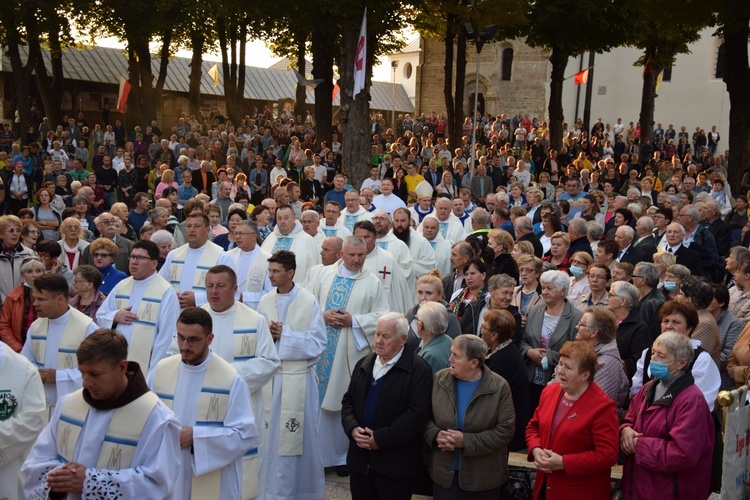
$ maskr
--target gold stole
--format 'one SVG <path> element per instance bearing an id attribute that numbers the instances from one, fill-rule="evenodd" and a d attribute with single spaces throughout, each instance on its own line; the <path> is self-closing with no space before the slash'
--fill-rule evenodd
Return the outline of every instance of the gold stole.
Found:
<path id="1" fill-rule="evenodd" d="M 170 283 L 155 273 L 142 298 L 135 313 L 139 319 L 134 322 L 128 349 L 128 361 L 133 361 L 138 363 L 144 373 L 148 372 L 156 330 L 158 316 L 164 295 L 170 287 Z M 117 285 L 114 290 L 116 307 L 119 310 L 128 307 L 135 280 L 130 276 Z"/>
<path id="2" fill-rule="evenodd" d="M 303 452 L 304 426 L 307 374 L 309 369 L 307 360 L 283 360 L 281 368 L 282 378 L 282 385 L 278 456 L 300 456 Z M 294 331 L 306 331 L 311 323 L 313 307 L 315 302 L 315 297 L 303 288 L 295 285 L 298 289 L 297 294 L 294 301 L 287 310 L 286 324 Z M 277 290 L 275 289 L 261 299 L 259 310 L 269 321 L 279 321 L 278 310 L 276 304 Z"/>
<path id="3" fill-rule="evenodd" d="M 153 392 L 148 392 L 135 400 L 120 408 L 116 409 L 108 426 L 101 448 L 96 466 L 97 469 L 119 470 L 131 468 L 133 459 L 146 422 L 159 399 Z M 89 412 L 90 407 L 83 398 L 81 389 L 69 395 L 62 408 L 57 426 L 56 444 L 59 458 L 66 463 L 73 460 L 76 446 L 80 437 L 81 430 Z"/>
<path id="4" fill-rule="evenodd" d="M 211 267 L 215 266 L 223 250 L 221 247 L 209 241 L 206 244 L 201 255 L 193 277 L 192 290 L 205 291 L 205 278 L 208 271 Z M 169 269 L 170 283 L 178 294 L 180 286 L 181 278 L 189 248 L 189 244 L 185 244 L 174 251 Z"/>
<path id="5" fill-rule="evenodd" d="M 237 372 L 230 364 L 214 353 L 206 370 L 198 398 L 195 426 L 222 427 L 225 420 L 230 399 L 230 392 Z M 182 361 L 180 354 L 160 361 L 155 368 L 154 379 L 154 391 L 171 410 L 178 381 L 179 368 Z M 199 476 L 193 476 L 191 490 L 191 499 L 219 499 L 221 491 L 221 469 Z M 257 459 L 257 448 L 252 448 L 243 457 L 243 477 L 242 494 L 243 499 L 257 497 L 258 466 Z M 245 497 L 245 492 L 250 490 L 250 486 L 246 489 L 248 482 L 254 489 L 254 495 Z"/>
<path id="6" fill-rule="evenodd" d="M 45 366 L 46 347 L 49 323 L 49 318 L 39 318 L 33 322 L 29 329 L 29 335 L 36 360 L 37 368 L 53 368 L 57 370 L 78 368 L 76 352 L 80 344 L 85 338 L 87 329 L 92 320 L 87 316 L 75 309 L 69 308 L 70 314 L 59 345 L 55 366 Z"/>

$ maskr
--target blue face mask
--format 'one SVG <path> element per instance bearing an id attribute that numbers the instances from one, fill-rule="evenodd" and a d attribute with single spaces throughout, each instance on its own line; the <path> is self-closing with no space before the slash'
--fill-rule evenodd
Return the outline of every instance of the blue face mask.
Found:
<path id="1" fill-rule="evenodd" d="M 571 266 L 569 269 L 571 274 L 575 277 L 582 275 L 584 271 L 584 269 L 580 267 L 576 266 Z"/>
<path id="2" fill-rule="evenodd" d="M 656 361 L 651 361 L 650 365 L 650 369 L 652 377 L 661 380 L 668 380 L 671 376 L 668 368 L 669 364 L 667 363 Z"/>
<path id="3" fill-rule="evenodd" d="M 677 283 L 673 281 L 665 281 L 664 283 L 664 287 L 666 291 L 672 292 L 676 290 L 677 288 Z"/>

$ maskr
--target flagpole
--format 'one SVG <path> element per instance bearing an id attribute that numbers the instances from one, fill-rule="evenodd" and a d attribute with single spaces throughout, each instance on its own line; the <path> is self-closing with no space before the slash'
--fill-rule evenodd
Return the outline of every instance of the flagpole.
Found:
<path id="1" fill-rule="evenodd" d="M 576 95 L 575 112 L 573 118 L 573 124 L 577 121 L 579 109 L 580 99 L 580 86 L 576 85 Z M 579 69 L 577 74 L 580 74 L 583 70 L 583 55 L 581 53 L 579 63 Z"/>
<path id="2" fill-rule="evenodd" d="M 584 122 L 585 130 L 590 133 L 590 125 L 592 98 L 594 75 L 595 51 L 589 51 L 589 63 L 587 83 L 584 104 L 584 114 L 583 118 Z M 589 142 L 591 139 L 589 136 Z"/>

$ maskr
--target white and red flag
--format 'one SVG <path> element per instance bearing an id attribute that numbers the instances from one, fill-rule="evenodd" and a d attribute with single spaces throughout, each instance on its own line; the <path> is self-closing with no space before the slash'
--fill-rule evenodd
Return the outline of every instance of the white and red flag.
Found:
<path id="1" fill-rule="evenodd" d="M 365 8 L 359 37 L 357 47 L 354 70 L 354 78 L 353 99 L 357 96 L 360 91 L 364 90 L 366 79 L 366 36 L 367 14 L 367 9 Z"/>

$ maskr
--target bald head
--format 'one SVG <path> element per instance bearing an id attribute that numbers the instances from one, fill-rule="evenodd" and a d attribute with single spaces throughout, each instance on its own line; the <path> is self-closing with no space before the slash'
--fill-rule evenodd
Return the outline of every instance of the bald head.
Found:
<path id="1" fill-rule="evenodd" d="M 343 240 L 339 237 L 330 237 L 324 239 L 321 246 L 321 256 L 323 265 L 327 266 L 333 264 L 339 260 L 343 244 Z"/>

